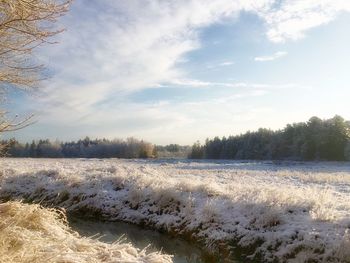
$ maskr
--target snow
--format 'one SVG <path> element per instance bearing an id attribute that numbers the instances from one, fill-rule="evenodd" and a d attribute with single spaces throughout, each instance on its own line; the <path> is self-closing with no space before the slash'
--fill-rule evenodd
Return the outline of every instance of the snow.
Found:
<path id="1" fill-rule="evenodd" d="M 303 262 L 310 260 L 321 262 L 350 262 L 350 164 L 346 163 L 303 163 L 285 162 L 279 163 L 265 162 L 211 161 L 160 161 L 105 159 L 0 159 L 0 175 L 1 180 L 0 197 L 4 199 L 22 199 L 33 202 L 39 202 L 44 205 L 64 207 L 67 211 L 102 217 L 108 220 L 119 220 L 146 225 L 181 235 L 190 235 L 196 239 L 204 241 L 207 247 L 215 251 L 225 243 L 228 248 L 233 245 L 241 247 L 253 248 L 251 258 L 261 258 L 265 262 L 274 261 Z"/>

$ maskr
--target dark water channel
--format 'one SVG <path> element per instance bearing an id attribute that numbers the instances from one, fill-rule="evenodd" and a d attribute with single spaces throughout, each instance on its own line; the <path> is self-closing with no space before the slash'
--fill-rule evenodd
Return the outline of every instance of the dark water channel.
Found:
<path id="1" fill-rule="evenodd" d="M 148 251 L 157 251 L 162 250 L 164 253 L 174 255 L 173 260 L 174 263 L 203 263 L 228 262 L 219 258 L 215 258 L 203 250 L 197 245 L 177 237 L 173 237 L 153 230 L 147 229 L 131 224 L 120 222 L 112 222 L 96 221 L 74 218 L 69 218 L 70 226 L 82 236 L 93 236 L 97 235 L 100 236 L 99 240 L 107 243 L 111 243 L 116 241 L 122 237 L 128 242 L 132 243 L 136 247 L 142 249 L 149 245 Z M 238 263 L 243 261 L 230 260 L 230 262 Z"/>

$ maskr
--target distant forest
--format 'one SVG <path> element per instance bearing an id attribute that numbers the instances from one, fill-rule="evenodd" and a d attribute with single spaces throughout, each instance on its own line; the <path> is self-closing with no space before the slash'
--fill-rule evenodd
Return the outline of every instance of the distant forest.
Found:
<path id="1" fill-rule="evenodd" d="M 97 139 L 91 140 L 88 136 L 84 139 L 70 142 L 64 142 L 45 140 L 32 141 L 31 143 L 22 144 L 14 139 L 7 141 L 2 141 L 2 145 L 7 145 L 6 154 L 8 156 L 14 157 L 51 158 L 91 158 L 147 158 L 154 157 L 156 153 L 154 145 L 144 141 L 133 138 L 129 138 L 126 140 L 121 140 L 117 139 L 113 140 L 101 139 Z"/>
<path id="2" fill-rule="evenodd" d="M 336 116 L 330 119 L 323 120 L 317 117 L 313 117 L 307 122 L 288 124 L 284 129 L 275 131 L 268 129 L 260 129 L 254 132 L 247 132 L 241 135 L 219 138 L 207 139 L 203 146 L 198 142 L 193 145 L 191 153 L 189 157 L 195 159 L 224 159 L 279 160 L 318 160 L 341 161 L 350 160 L 350 122 L 344 120 L 341 116 Z"/>
<path id="3" fill-rule="evenodd" d="M 199 159 L 272 160 L 320 160 L 341 161 L 350 160 L 350 123 L 338 115 L 330 119 L 323 120 L 317 117 L 313 117 L 307 122 L 288 124 L 284 129 L 275 131 L 262 128 L 254 132 L 249 132 L 239 135 L 220 138 L 207 139 L 204 145 L 197 142 L 192 146 L 181 146 L 177 144 L 162 146 L 133 138 L 129 138 L 125 140 L 117 139 L 112 140 L 104 139 L 91 139 L 87 137 L 78 141 L 64 142 L 45 140 L 40 140 L 23 144 L 14 139 L 0 142 L 1 145 L 6 145 L 7 156 L 15 157 L 52 158 L 184 158 Z"/>
<path id="4" fill-rule="evenodd" d="M 129 138 L 125 140 L 117 139 L 112 140 L 104 139 L 91 139 L 87 137 L 77 141 L 67 142 L 51 141 L 47 139 L 43 140 L 33 141 L 30 143 L 21 143 L 14 139 L 1 141 L 0 144 L 5 146 L 5 152 L 6 156 L 13 157 L 49 158 L 158 158 L 186 158 L 191 151 L 191 146 L 181 146 L 176 144 L 172 144 L 164 146 L 157 146 L 145 141 L 133 138 Z"/>

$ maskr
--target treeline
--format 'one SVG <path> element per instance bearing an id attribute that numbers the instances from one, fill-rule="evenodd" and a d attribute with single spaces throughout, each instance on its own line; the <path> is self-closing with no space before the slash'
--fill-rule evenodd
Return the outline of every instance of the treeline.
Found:
<path id="1" fill-rule="evenodd" d="M 195 159 L 231 159 L 280 160 L 290 159 L 291 160 L 326 160 L 339 161 L 350 160 L 350 122 L 344 120 L 341 116 L 336 116 L 330 119 L 323 120 L 317 117 L 313 117 L 307 122 L 288 124 L 284 129 L 275 131 L 268 129 L 260 129 L 255 132 L 249 132 L 236 136 L 225 137 L 221 138 L 207 139 L 203 146 L 198 142 L 192 146 L 192 150 L 189 157 Z"/>
<path id="2" fill-rule="evenodd" d="M 170 144 L 165 146 L 157 145 L 155 147 L 155 152 L 157 157 L 160 158 L 187 158 L 191 152 L 191 146 L 184 146 L 176 144 Z"/>
<path id="3" fill-rule="evenodd" d="M 14 139 L 7 141 L 2 141 L 1 144 L 6 146 L 6 155 L 13 157 L 52 158 L 151 158 L 156 156 L 155 146 L 153 144 L 133 138 L 129 138 L 125 140 L 116 139 L 112 140 L 104 139 L 96 139 L 92 140 L 88 137 L 81 140 L 69 142 L 64 142 L 45 140 L 31 141 L 33 142 L 23 144 Z"/>
<path id="4" fill-rule="evenodd" d="M 95 139 L 93 140 L 88 137 L 77 141 L 68 142 L 52 141 L 47 139 L 43 140 L 32 141 L 31 143 L 21 143 L 14 139 L 0 141 L 0 145 L 2 145 L 5 155 L 11 157 L 51 158 L 187 158 L 191 150 L 191 146 L 183 146 L 176 144 L 171 144 L 163 146 L 155 145 L 145 141 L 136 139 L 131 137 L 125 140 L 117 139 L 112 140 L 104 139 Z"/>
<path id="5" fill-rule="evenodd" d="M 268 129 L 260 129 L 254 132 L 248 132 L 240 135 L 220 138 L 207 139 L 203 146 L 198 141 L 192 146 L 181 146 L 177 144 L 171 144 L 164 146 L 158 146 L 142 140 L 131 138 L 125 140 L 117 139 L 112 140 L 104 139 L 91 139 L 87 137 L 78 141 L 64 142 L 45 140 L 32 141 L 31 143 L 21 143 L 14 139 L 0 142 L 1 148 L 5 149 L 6 155 L 13 157 L 52 158 L 172 158 L 212 159 L 287 160 L 330 160 L 339 161 L 350 160 L 350 123 L 338 115 L 330 119 L 323 120 L 317 117 L 313 117 L 307 122 L 288 124 L 284 129 L 275 131 Z"/>

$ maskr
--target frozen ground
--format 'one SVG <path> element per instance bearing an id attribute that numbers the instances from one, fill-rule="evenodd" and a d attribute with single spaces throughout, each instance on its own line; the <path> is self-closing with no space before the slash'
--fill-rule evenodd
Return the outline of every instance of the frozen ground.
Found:
<path id="1" fill-rule="evenodd" d="M 0 159 L 1 186 L 0 196 L 3 200 L 18 199 L 41 203 L 48 206 L 59 206 L 76 213 L 102 217 L 109 220 L 121 220 L 149 226 L 204 241 L 209 249 L 223 253 L 234 250 L 233 246 L 244 247 L 251 257 L 266 262 L 275 260 L 282 262 L 350 262 L 350 173 L 350 163 L 308 163 L 234 162 L 144 161 L 110 160 L 60 159 Z"/>

